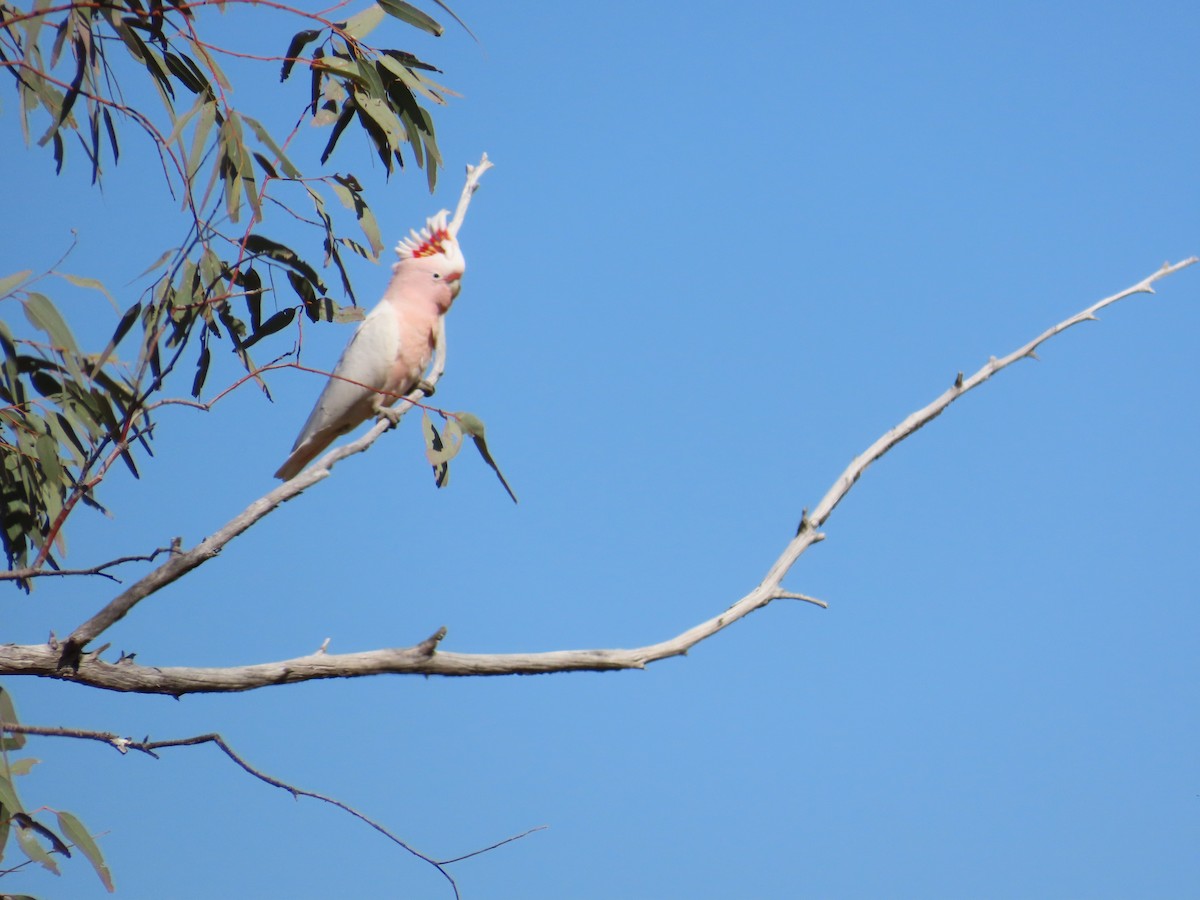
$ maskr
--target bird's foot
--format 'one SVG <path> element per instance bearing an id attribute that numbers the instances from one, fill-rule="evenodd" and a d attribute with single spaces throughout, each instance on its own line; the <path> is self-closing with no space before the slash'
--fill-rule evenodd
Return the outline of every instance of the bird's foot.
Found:
<path id="1" fill-rule="evenodd" d="M 434 395 L 436 389 L 433 383 L 422 378 L 417 385 L 417 388 L 423 393 L 425 397 L 430 397 Z"/>
<path id="2" fill-rule="evenodd" d="M 397 426 L 402 415 L 402 411 L 391 407 L 378 406 L 376 410 L 378 418 L 389 422 L 389 428 L 393 428 Z"/>

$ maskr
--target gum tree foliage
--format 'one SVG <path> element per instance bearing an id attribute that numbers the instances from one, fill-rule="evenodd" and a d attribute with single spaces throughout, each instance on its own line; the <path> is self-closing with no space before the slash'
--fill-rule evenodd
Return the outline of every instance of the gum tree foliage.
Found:
<path id="1" fill-rule="evenodd" d="M 434 17 L 402 0 L 339 6 L 320 14 L 260 0 L 117 0 L 62 2 L 37 0 L 23 7 L 0 1 L 0 64 L 13 90 L 2 107 L 6 127 L 19 127 L 28 145 L 42 149 L 60 174 L 69 155 L 81 160 L 94 188 L 121 159 L 123 144 L 149 138 L 160 159 L 165 214 L 182 207 L 180 224 L 143 275 L 144 290 L 134 297 L 117 297 L 89 275 L 25 269 L 0 274 L 0 532 L 11 581 L 30 591 L 34 572 L 60 569 L 67 552 L 63 527 L 82 506 L 103 510 L 97 488 L 112 465 L 124 465 L 136 476 L 152 449 L 154 413 L 172 373 L 201 402 L 214 353 L 223 343 L 264 391 L 260 371 L 296 356 L 299 343 L 272 357 L 268 337 L 311 323 L 360 319 L 345 261 L 348 254 L 377 261 L 384 247 L 366 196 L 352 173 L 334 168 L 336 155 L 361 161 L 346 144 L 362 141 L 390 174 L 410 163 L 422 170 L 432 191 L 441 165 L 431 110 L 451 93 L 434 81 L 440 70 L 406 51 L 367 43 L 372 34 L 403 38 L 409 27 L 440 36 L 445 29 Z M 12 758 L 24 736 L 0 735 L 0 851 L 15 849 L 52 871 L 73 848 L 91 861 L 106 886 L 112 882 L 94 841 L 70 812 L 32 814 L 17 795 L 16 780 L 34 761 Z M 217 41 L 251 6 L 279 17 L 280 26 L 249 57 L 280 78 L 279 103 L 294 105 L 295 125 L 288 134 L 275 134 L 234 102 L 235 91 L 221 64 L 234 55 Z M 54 299 L 65 283 L 98 291 L 114 308 L 111 334 L 97 352 L 82 345 Z M 301 126 L 323 125 L 329 137 L 318 159 L 295 159 L 288 151 Z M 309 225 L 303 245 L 289 246 L 272 237 L 272 222 L 284 215 Z M 17 722 L 11 698 L 0 689 L 0 720 Z M 434 12 L 458 18 L 438 0 Z M 330 293 L 350 299 L 344 307 Z"/>

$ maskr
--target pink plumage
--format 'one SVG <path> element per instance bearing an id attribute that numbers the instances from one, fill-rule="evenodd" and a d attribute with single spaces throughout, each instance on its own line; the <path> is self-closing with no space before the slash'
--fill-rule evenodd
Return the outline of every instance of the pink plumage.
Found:
<path id="1" fill-rule="evenodd" d="M 393 404 L 417 386 L 432 360 L 440 317 L 446 313 L 459 293 L 465 262 L 458 242 L 446 227 L 446 210 L 428 220 L 424 229 L 396 245 L 399 261 L 393 265 L 393 276 L 383 297 L 362 322 L 348 344 L 295 443 L 292 452 L 274 476 L 283 480 L 291 479 L 338 438 Z"/>

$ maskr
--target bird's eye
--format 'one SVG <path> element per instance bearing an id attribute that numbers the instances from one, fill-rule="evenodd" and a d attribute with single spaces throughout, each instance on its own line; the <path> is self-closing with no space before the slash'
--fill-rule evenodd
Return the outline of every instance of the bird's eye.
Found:
<path id="1" fill-rule="evenodd" d="M 435 279 L 439 279 L 442 277 L 440 273 L 435 272 L 434 274 L 433 272 L 433 276 Z"/>

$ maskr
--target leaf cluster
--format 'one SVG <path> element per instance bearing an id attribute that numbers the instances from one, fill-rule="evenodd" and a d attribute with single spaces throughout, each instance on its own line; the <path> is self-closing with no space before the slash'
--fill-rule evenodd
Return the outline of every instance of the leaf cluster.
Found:
<path id="1" fill-rule="evenodd" d="M 251 56 L 263 65 L 281 64 L 281 81 L 307 68 L 307 93 L 295 98 L 296 125 L 284 136 L 232 103 L 232 84 L 218 61 L 227 53 L 211 36 L 229 32 L 206 14 L 227 5 L 219 0 L 82 0 L 60 5 L 38 0 L 25 10 L 0 0 L 0 66 L 13 77 L 17 115 L 27 143 L 50 148 L 56 171 L 62 173 L 72 141 L 84 151 L 92 184 L 101 184 L 109 158 L 118 165 L 127 127 L 151 139 L 167 189 L 186 213 L 178 234 L 143 274 L 137 295 L 115 303 L 113 331 L 101 352 L 79 346 L 59 309 L 61 301 L 27 268 L 0 280 L 0 343 L 4 352 L 0 382 L 0 533 L 10 568 L 55 566 L 63 552 L 62 525 L 77 505 L 99 506 L 94 489 L 117 458 L 136 476 L 135 446 L 149 452 L 153 410 L 166 401 L 169 377 L 182 364 L 192 366 L 187 390 L 201 407 L 218 346 L 223 342 L 249 380 L 268 390 L 255 357 L 268 339 L 288 330 L 295 338 L 273 353 L 269 366 L 300 353 L 303 322 L 346 322 L 360 318 L 347 257 L 378 261 L 384 249 L 378 225 L 359 180 L 349 172 L 306 172 L 287 150 L 305 121 L 330 130 L 318 164 L 324 168 L 349 131 L 361 134 L 389 175 L 410 159 L 424 169 L 431 190 L 442 164 L 429 107 L 443 105 L 451 92 L 430 79 L 437 68 L 400 49 L 370 47 L 364 39 L 389 17 L 436 36 L 444 30 L 436 20 L 406 2 L 382 0 L 340 21 L 271 3 L 272 13 L 300 20 L 306 26 L 289 40 L 284 56 Z M 306 242 L 286 244 L 268 214 L 302 224 Z M 103 288 L 97 280 L 64 275 L 78 285 Z M 125 97 L 146 95 L 143 85 L 151 87 L 149 103 L 132 104 Z M 347 234 L 343 225 L 352 219 L 358 234 Z M 329 271 L 336 272 L 336 289 L 326 282 Z"/>
<path id="2" fill-rule="evenodd" d="M 29 757 L 12 759 L 10 754 L 23 748 L 26 742 L 23 734 L 0 731 L 0 862 L 13 843 L 26 860 L 0 871 L 0 878 L 33 862 L 57 875 L 61 874 L 57 859 L 72 858 L 75 849 L 91 864 L 102 883 L 109 892 L 114 892 L 113 879 L 99 847 L 89 831 L 75 815 L 63 810 L 53 811 L 55 819 L 54 827 L 46 823 L 45 808 L 30 813 L 22 802 L 17 791 L 16 779 L 29 773 L 39 760 Z M 0 686 L 0 721 L 9 724 L 18 724 L 17 715 L 9 694 Z"/>

